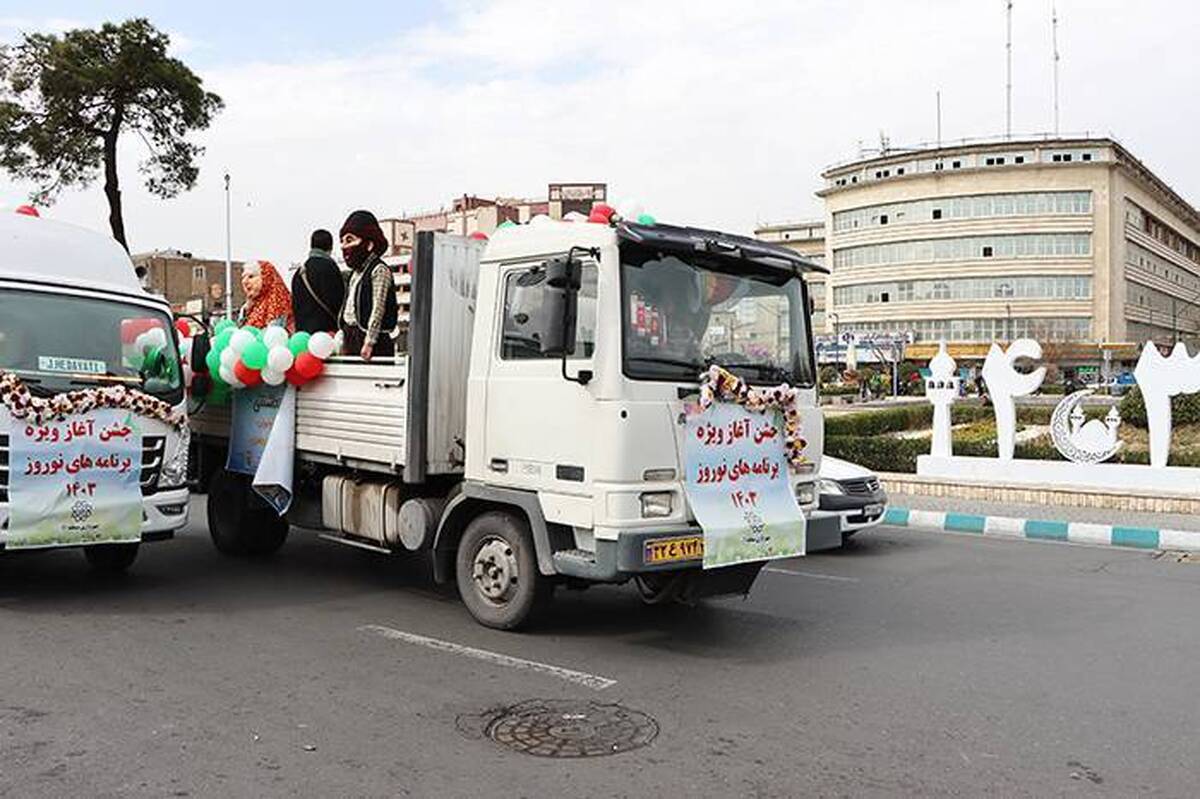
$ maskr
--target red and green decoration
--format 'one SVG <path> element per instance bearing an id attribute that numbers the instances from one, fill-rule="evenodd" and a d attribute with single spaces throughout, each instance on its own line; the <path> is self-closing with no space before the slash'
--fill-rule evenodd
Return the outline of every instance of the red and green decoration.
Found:
<path id="1" fill-rule="evenodd" d="M 185 332 L 186 323 L 177 326 L 180 337 L 180 347 L 185 363 L 185 377 L 190 375 L 189 388 L 193 396 L 206 397 L 208 402 L 222 404 L 228 401 L 230 391 L 264 384 L 274 386 L 286 383 L 299 387 L 319 377 L 324 370 L 326 360 L 336 351 L 338 344 L 334 336 L 325 332 L 314 333 L 300 332 L 289 335 L 284 327 L 273 325 L 260 329 L 250 325 L 239 327 L 229 320 L 221 320 L 214 328 L 210 349 L 202 363 L 193 363 L 191 331 Z"/>
<path id="2" fill-rule="evenodd" d="M 798 472 L 809 461 L 804 452 L 807 442 L 803 436 L 800 413 L 797 405 L 798 389 L 785 384 L 770 388 L 759 389 L 750 387 L 745 381 L 720 366 L 712 365 L 704 376 L 700 386 L 700 409 L 705 410 L 718 401 L 735 403 L 752 412 L 761 413 L 776 410 L 782 414 L 785 431 L 785 452 L 791 471 Z"/>
<path id="3" fill-rule="evenodd" d="M 33 396 L 22 379 L 15 373 L 0 371 L 0 404 L 7 408 L 12 417 L 33 424 L 44 424 L 99 409 L 124 409 L 140 416 L 158 420 L 181 431 L 186 424 L 186 414 L 173 408 L 167 403 L 137 389 L 121 386 L 108 386 L 75 390 L 44 398 Z"/>

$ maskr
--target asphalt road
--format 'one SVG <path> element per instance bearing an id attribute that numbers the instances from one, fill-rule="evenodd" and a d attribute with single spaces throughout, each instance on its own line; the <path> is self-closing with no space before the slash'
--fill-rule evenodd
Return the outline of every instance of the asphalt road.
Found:
<path id="1" fill-rule="evenodd" d="M 349 550 L 296 531 L 283 551 L 264 563 L 220 558 L 195 524 L 180 540 L 147 546 L 127 580 L 94 580 L 74 551 L 0 560 L 0 796 L 420 796 L 456 797 L 585 796 L 1195 796 L 1200 702 L 1200 640 L 1194 623 L 1200 600 L 1200 566 L 1154 554 L 878 529 L 841 552 L 775 564 L 747 600 L 718 600 L 696 608 L 644 606 L 630 587 L 561 594 L 547 622 L 536 633 L 504 634 L 475 626 L 455 597 L 434 589 L 417 565 Z M 646 747 L 608 757 L 553 759 L 512 752 L 480 734 L 491 712 L 535 698 L 617 703 L 655 718 L 659 736 Z"/>

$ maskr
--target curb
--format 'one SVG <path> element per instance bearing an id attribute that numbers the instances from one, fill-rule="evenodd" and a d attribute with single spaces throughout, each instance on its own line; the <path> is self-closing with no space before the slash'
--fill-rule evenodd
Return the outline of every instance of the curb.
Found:
<path id="1" fill-rule="evenodd" d="M 935 511 L 889 507 L 881 524 L 929 531 L 970 534 L 996 537 L 1064 542 L 1100 546 L 1148 550 L 1200 551 L 1200 531 L 1192 531 L 1061 521 L 1026 519 L 945 511 Z"/>

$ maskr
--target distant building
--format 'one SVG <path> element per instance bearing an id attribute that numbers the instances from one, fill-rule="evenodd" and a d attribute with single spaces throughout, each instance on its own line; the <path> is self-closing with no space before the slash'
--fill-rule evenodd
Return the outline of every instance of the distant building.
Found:
<path id="1" fill-rule="evenodd" d="M 1122 361 L 1132 356 L 1132 347 L 1118 345 L 1152 339 L 1162 343 L 1200 341 L 1200 213 L 1116 141 L 1108 138 L 1048 137 L 981 141 L 889 151 L 831 167 L 823 172 L 827 262 L 833 269 L 827 286 L 827 330 L 835 313 L 841 331 L 912 333 L 914 358 L 932 356 L 937 340 L 947 340 L 955 357 L 981 357 L 991 342 L 1030 337 L 1051 345 L 1052 360 L 1097 364 L 1104 349 L 1119 349 Z"/>
<path id="2" fill-rule="evenodd" d="M 225 311 L 225 261 L 196 258 L 190 253 L 173 250 L 160 250 L 132 255 L 135 267 L 146 268 L 148 290 L 166 298 L 175 312 L 207 316 Z M 233 266 L 232 285 L 235 311 L 245 301 L 241 285 L 241 263 L 234 262 Z"/>
<path id="3" fill-rule="evenodd" d="M 526 223 L 534 216 L 545 215 L 557 220 L 572 212 L 587 214 L 594 203 L 608 201 L 607 185 L 603 183 L 549 183 L 546 199 L 538 199 L 498 197 L 490 199 L 467 195 L 454 199 L 448 207 L 398 217 L 381 219 L 380 224 L 390 244 L 389 256 L 404 256 L 411 253 L 416 233 L 429 230 L 465 234 L 482 233 L 490 236 L 502 222 Z"/>
<path id="4" fill-rule="evenodd" d="M 760 240 L 774 243 L 789 247 L 818 265 L 825 265 L 826 252 L 825 233 L 825 224 L 823 220 L 807 220 L 795 222 L 788 222 L 765 224 L 755 229 L 755 236 Z M 815 333 L 823 333 L 827 325 L 826 316 L 826 306 L 827 274 L 809 271 L 806 275 L 810 294 L 813 300 L 813 329 Z"/>

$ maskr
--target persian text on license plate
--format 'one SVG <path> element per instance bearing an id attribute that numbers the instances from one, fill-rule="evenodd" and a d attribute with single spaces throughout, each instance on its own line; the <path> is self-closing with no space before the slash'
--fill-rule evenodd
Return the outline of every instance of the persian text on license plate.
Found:
<path id="1" fill-rule="evenodd" d="M 881 514 L 885 507 L 881 504 L 868 504 L 863 509 L 863 515 L 868 516 L 873 516 Z"/>
<path id="2" fill-rule="evenodd" d="M 650 540 L 644 543 L 644 563 L 649 564 L 702 559 L 704 555 L 704 539 L 702 535 Z"/>

